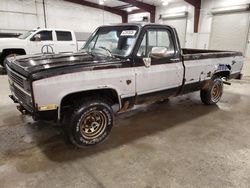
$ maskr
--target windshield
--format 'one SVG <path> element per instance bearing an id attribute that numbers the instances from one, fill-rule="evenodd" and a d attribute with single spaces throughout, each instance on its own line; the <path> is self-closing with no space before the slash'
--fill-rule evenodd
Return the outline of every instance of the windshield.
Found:
<path id="1" fill-rule="evenodd" d="M 17 38 L 21 39 L 25 39 L 30 36 L 34 31 L 35 33 L 35 30 L 30 30 L 32 31 L 29 31 L 25 33 L 24 33 Z"/>
<path id="2" fill-rule="evenodd" d="M 94 36 L 92 36 L 86 44 L 83 49 L 90 53 L 95 54 L 114 56 L 120 56 L 124 57 L 129 55 L 135 43 L 137 34 L 138 34 L 138 27 L 134 26 L 118 26 L 114 27 L 102 27 L 96 32 Z"/>

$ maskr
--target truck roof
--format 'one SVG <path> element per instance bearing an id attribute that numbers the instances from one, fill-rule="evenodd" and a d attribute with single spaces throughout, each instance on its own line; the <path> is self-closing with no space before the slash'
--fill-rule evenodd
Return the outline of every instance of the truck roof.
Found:
<path id="1" fill-rule="evenodd" d="M 140 27 L 149 26 L 161 26 L 163 25 L 168 26 L 172 28 L 174 28 L 173 26 L 164 24 L 153 23 L 141 22 L 135 22 L 131 23 L 119 23 L 121 24 L 117 23 L 119 24 L 104 25 L 103 27 L 108 26 L 106 27 L 110 26 L 108 27 L 112 26 L 110 27 L 121 26 L 136 26 Z"/>
<path id="2" fill-rule="evenodd" d="M 73 30 L 66 29 L 54 28 L 37 28 L 33 29 L 34 31 L 43 30 L 55 30 L 64 31 L 73 32 Z"/>

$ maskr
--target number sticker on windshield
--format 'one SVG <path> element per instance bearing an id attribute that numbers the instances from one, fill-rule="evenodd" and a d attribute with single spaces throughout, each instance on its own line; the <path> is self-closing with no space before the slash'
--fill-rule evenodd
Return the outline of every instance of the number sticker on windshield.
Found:
<path id="1" fill-rule="evenodd" d="M 134 36 L 136 34 L 136 30 L 126 30 L 122 31 L 122 32 L 120 36 Z"/>

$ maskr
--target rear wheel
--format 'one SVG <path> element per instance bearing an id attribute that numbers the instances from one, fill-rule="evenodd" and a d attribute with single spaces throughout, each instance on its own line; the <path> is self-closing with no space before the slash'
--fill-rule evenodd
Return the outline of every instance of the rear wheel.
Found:
<path id="1" fill-rule="evenodd" d="M 79 105 L 73 113 L 69 124 L 67 128 L 67 133 L 71 142 L 76 146 L 82 148 L 88 146 L 95 145 L 105 140 L 109 134 L 113 125 L 113 113 L 112 109 L 105 101 L 99 100 L 86 100 Z"/>
<path id="2" fill-rule="evenodd" d="M 221 99 L 223 92 L 223 82 L 221 78 L 220 77 L 216 77 L 211 79 L 207 88 L 201 90 L 200 95 L 201 99 L 204 104 L 209 105 L 216 104 Z"/>

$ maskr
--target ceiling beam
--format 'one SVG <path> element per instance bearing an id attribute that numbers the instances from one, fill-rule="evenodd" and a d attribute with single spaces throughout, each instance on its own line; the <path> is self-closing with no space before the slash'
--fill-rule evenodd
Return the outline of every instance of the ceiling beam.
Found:
<path id="1" fill-rule="evenodd" d="M 122 10 L 107 6 L 103 5 L 101 5 L 87 1 L 83 0 L 63 0 L 65 1 L 78 4 L 81 5 L 90 7 L 99 9 L 104 10 L 111 13 L 118 15 L 122 17 L 122 21 L 123 23 L 127 23 L 128 21 L 128 13 L 126 11 Z"/>
<path id="2" fill-rule="evenodd" d="M 199 21 L 200 17 L 201 1 L 202 0 L 183 0 L 186 2 L 192 5 L 192 7 L 193 5 L 195 9 L 194 18 L 194 32 L 197 33 L 198 33 Z"/>
<path id="3" fill-rule="evenodd" d="M 156 7 L 153 5 L 152 5 L 145 3 L 135 0 L 118 0 L 125 3 L 132 4 L 134 6 L 138 7 L 138 8 L 148 12 L 150 13 L 150 22 L 154 23 L 155 21 L 155 11 Z"/>
<path id="4" fill-rule="evenodd" d="M 112 8 L 120 9 L 123 9 L 133 7 L 133 5 L 129 4 L 125 4 L 127 5 L 116 6 Z"/>

